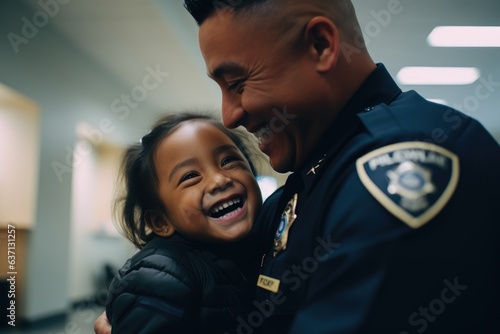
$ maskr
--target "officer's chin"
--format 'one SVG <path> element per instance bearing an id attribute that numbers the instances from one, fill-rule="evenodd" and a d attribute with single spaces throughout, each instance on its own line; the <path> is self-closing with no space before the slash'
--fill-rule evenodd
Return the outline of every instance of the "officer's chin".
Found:
<path id="1" fill-rule="evenodd" d="M 286 157 L 284 156 L 274 156 L 270 155 L 269 158 L 270 164 L 273 169 L 274 170 L 279 173 L 285 173 L 292 172 L 296 170 L 296 164 L 291 161 L 287 161 Z"/>

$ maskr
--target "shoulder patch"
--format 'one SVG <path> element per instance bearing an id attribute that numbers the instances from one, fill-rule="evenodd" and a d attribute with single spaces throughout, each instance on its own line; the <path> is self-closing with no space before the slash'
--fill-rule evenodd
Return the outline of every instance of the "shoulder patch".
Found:
<path id="1" fill-rule="evenodd" d="M 403 142 L 379 148 L 359 158 L 356 163 L 357 172 L 363 184 L 375 199 L 394 215 L 412 228 L 418 228 L 424 225 L 442 210 L 456 189 L 459 177 L 459 161 L 457 156 L 448 150 L 434 144 L 423 142 Z"/>

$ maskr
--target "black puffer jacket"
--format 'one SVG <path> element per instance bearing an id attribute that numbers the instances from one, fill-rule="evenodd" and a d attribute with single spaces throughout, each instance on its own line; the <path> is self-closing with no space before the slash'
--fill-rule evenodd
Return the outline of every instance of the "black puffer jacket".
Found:
<path id="1" fill-rule="evenodd" d="M 176 234 L 169 238 L 155 237 L 140 251 L 128 260 L 111 283 L 106 308 L 107 317 L 111 322 L 113 333 L 236 333 L 238 315 L 246 319 L 253 296 L 254 290 L 253 278 L 249 281 L 250 272 L 242 270 L 242 265 L 252 266 L 241 251 L 250 249 L 245 241 L 235 245 L 216 246 L 196 243 Z"/>

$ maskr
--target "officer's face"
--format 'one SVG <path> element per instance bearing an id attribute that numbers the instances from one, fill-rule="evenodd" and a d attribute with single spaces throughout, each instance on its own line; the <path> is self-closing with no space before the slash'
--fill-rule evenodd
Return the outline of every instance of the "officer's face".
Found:
<path id="1" fill-rule="evenodd" d="M 205 60 L 209 76 L 217 82 L 222 92 L 222 115 L 225 126 L 231 128 L 242 125 L 250 132 L 256 135 L 260 143 L 259 147 L 270 159 L 272 167 L 279 172 L 286 172 L 298 168 L 313 147 L 321 133 L 318 129 L 322 122 L 322 109 L 320 94 L 325 94 L 324 85 L 319 84 L 325 80 L 318 74 L 314 57 L 309 50 L 307 45 L 295 47 L 293 51 L 290 46 L 284 46 L 280 37 L 273 34 L 273 26 L 277 23 L 251 18 L 234 18 L 232 12 L 223 9 L 205 21 L 200 27 L 199 36 L 200 49 Z"/>

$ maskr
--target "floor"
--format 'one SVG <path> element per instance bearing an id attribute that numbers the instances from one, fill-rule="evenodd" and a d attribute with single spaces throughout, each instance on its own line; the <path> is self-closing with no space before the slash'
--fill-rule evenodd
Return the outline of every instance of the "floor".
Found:
<path id="1" fill-rule="evenodd" d="M 93 327 L 94 323 L 98 316 L 100 316 L 104 309 L 102 306 L 93 305 L 74 309 L 65 321 L 59 321 L 54 323 L 35 326 L 27 328 L 14 328 L 10 326 L 6 328 L 0 328 L 0 333 L 11 334 L 87 334 L 94 333 Z"/>

